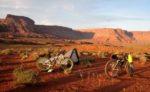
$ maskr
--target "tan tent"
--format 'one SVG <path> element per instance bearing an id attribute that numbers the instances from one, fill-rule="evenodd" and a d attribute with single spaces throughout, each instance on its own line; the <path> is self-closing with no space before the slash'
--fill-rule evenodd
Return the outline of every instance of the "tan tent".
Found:
<path id="1" fill-rule="evenodd" d="M 78 53 L 76 48 L 70 50 L 66 53 L 65 53 L 64 57 L 68 57 L 72 59 L 75 64 L 78 64 L 79 62 L 79 58 Z"/>

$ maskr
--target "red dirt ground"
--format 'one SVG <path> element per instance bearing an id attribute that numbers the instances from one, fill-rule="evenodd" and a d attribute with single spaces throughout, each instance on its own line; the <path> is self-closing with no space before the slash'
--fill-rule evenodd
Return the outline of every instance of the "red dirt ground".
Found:
<path id="1" fill-rule="evenodd" d="M 150 92 L 150 67 L 150 63 L 142 64 L 138 62 L 140 61 L 134 61 L 134 75 L 133 77 L 129 77 L 124 73 L 123 73 L 117 78 L 113 79 L 109 79 L 105 76 L 104 71 L 104 66 L 108 59 L 105 59 L 95 58 L 95 62 L 92 62 L 92 66 L 88 68 L 80 65 L 76 65 L 73 69 L 72 73 L 67 75 L 62 72 L 63 71 L 57 70 L 54 72 L 50 73 L 46 72 L 41 72 L 37 70 L 36 66 L 36 62 L 28 59 L 23 61 L 24 62 L 23 66 L 27 69 L 32 69 L 39 74 L 39 75 L 41 79 L 41 85 L 39 86 L 32 86 L 28 87 L 22 86 L 17 86 L 13 85 L 13 75 L 12 73 L 14 68 L 19 67 L 21 61 L 18 55 L 1 55 L 0 58 L 1 58 L 3 62 L 0 66 L 0 92 Z M 82 75 L 83 77 L 80 76 Z"/>

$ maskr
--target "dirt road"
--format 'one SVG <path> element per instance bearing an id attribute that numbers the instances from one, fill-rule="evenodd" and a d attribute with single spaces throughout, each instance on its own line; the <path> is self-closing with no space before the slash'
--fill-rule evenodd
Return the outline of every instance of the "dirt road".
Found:
<path id="1" fill-rule="evenodd" d="M 132 77 L 128 77 L 125 73 L 125 72 L 121 74 L 118 78 L 113 79 L 109 79 L 105 76 L 104 71 L 104 66 L 108 59 L 105 59 L 95 58 L 95 62 L 92 62 L 92 66 L 90 67 L 85 67 L 80 65 L 76 65 L 73 69 L 72 73 L 67 75 L 65 74 L 60 70 L 55 70 L 55 71 L 51 73 L 45 72 L 41 72 L 37 70 L 35 61 L 29 60 L 20 61 L 20 58 L 16 55 L 10 55 L 4 56 L 6 55 L 1 55 L 2 60 L 3 62 L 0 66 L 0 92 L 48 92 L 150 92 L 150 63 L 142 64 L 138 62 L 140 61 L 134 61 L 134 76 Z M 20 62 L 24 62 L 23 65 L 26 69 L 32 69 L 39 74 L 39 75 L 41 79 L 41 85 L 39 86 L 26 87 L 24 86 L 14 86 L 13 81 L 13 69 L 20 66 Z"/>

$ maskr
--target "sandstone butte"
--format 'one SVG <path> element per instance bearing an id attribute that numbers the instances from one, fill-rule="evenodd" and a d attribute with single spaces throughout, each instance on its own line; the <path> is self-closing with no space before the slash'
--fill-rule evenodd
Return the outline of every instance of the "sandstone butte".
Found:
<path id="1" fill-rule="evenodd" d="M 119 43 L 117 44 L 123 43 L 127 44 L 134 43 L 140 43 L 145 44 L 150 43 L 150 31 L 130 31 L 119 29 L 109 28 L 105 28 L 87 29 L 74 29 L 66 27 L 54 25 L 38 25 L 31 19 L 27 17 L 23 16 L 19 16 L 8 14 L 5 19 L 0 19 L 0 37 L 20 37 L 39 38 L 48 38 L 59 39 L 78 40 L 86 40 L 91 41 L 97 43 Z"/>

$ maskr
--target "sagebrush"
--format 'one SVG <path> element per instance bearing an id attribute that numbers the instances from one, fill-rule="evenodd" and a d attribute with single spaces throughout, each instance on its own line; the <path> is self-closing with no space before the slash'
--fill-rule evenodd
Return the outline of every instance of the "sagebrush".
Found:
<path id="1" fill-rule="evenodd" d="M 15 78 L 14 81 L 15 85 L 23 84 L 24 85 L 33 85 L 38 84 L 40 79 L 39 78 L 37 74 L 31 70 L 26 70 L 23 68 L 19 67 L 19 68 L 14 69 L 13 74 Z"/>

